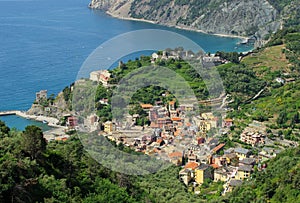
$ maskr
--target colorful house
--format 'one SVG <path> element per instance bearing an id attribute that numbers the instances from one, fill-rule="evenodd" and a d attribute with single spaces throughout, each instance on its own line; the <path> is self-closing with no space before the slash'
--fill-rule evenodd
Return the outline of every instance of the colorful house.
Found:
<path id="1" fill-rule="evenodd" d="M 179 172 L 179 176 L 180 178 L 186 186 L 187 186 L 192 179 L 191 175 L 191 171 L 188 169 L 183 169 Z"/>
<path id="2" fill-rule="evenodd" d="M 231 128 L 229 127 L 233 126 L 233 119 L 227 118 L 228 119 L 224 119 L 223 122 L 223 127 L 226 128 Z"/>
<path id="3" fill-rule="evenodd" d="M 104 132 L 107 133 L 112 133 L 113 131 L 113 123 L 110 121 L 108 121 L 104 123 Z"/>
<path id="4" fill-rule="evenodd" d="M 195 179 L 196 183 L 201 184 L 203 184 L 206 178 L 207 179 L 213 179 L 213 168 L 209 165 L 205 164 L 201 164 L 200 166 L 195 169 Z"/>
<path id="5" fill-rule="evenodd" d="M 243 165 L 239 167 L 238 170 L 237 174 L 235 178 L 238 180 L 242 180 L 247 179 L 249 178 L 252 172 L 253 167 L 250 165 Z"/>
<path id="6" fill-rule="evenodd" d="M 181 166 L 183 161 L 183 153 L 181 152 L 175 152 L 168 154 L 168 158 L 169 156 L 170 162 L 171 162 L 176 165 L 179 166 Z"/>
<path id="7" fill-rule="evenodd" d="M 237 156 L 238 156 L 239 160 L 241 160 L 247 158 L 248 158 L 251 153 L 251 151 L 247 149 L 241 148 L 235 148 L 235 149 L 234 151 Z"/>

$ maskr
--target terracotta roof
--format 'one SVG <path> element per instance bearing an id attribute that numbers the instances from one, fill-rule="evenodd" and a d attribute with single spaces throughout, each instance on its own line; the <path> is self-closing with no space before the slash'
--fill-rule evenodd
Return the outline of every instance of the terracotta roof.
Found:
<path id="1" fill-rule="evenodd" d="M 211 166 L 215 169 L 219 168 L 220 167 L 216 164 L 211 164 Z"/>
<path id="2" fill-rule="evenodd" d="M 191 123 L 187 122 L 189 123 L 186 123 L 186 126 L 189 127 L 191 126 Z"/>
<path id="3" fill-rule="evenodd" d="M 198 163 L 194 162 L 188 162 L 185 166 L 184 168 L 186 169 L 190 169 L 194 170 L 200 165 Z"/>
<path id="4" fill-rule="evenodd" d="M 175 101 L 170 101 L 169 103 L 170 105 L 174 105 L 175 103 Z"/>
<path id="5" fill-rule="evenodd" d="M 217 152 L 225 146 L 225 144 L 221 143 L 223 144 L 220 144 L 213 149 L 212 151 L 216 153 Z"/>
<path id="6" fill-rule="evenodd" d="M 182 152 L 172 152 L 174 153 L 170 153 L 168 156 L 171 158 L 178 157 L 182 157 Z"/>
<path id="7" fill-rule="evenodd" d="M 150 127 L 153 128 L 159 128 L 159 125 L 153 122 L 151 122 Z"/>
<path id="8" fill-rule="evenodd" d="M 158 138 L 156 142 L 159 144 L 162 144 L 160 143 L 164 140 L 162 138 Z"/>
<path id="9" fill-rule="evenodd" d="M 146 109 L 153 108 L 153 105 L 149 104 L 140 104 L 143 109 Z"/>
<path id="10" fill-rule="evenodd" d="M 174 117 L 170 120 L 175 121 L 181 121 L 183 119 L 178 117 Z"/>
<path id="11" fill-rule="evenodd" d="M 226 122 L 233 122 L 233 119 L 229 118 L 223 120 Z"/>
<path id="12" fill-rule="evenodd" d="M 181 130 L 178 130 L 174 132 L 174 136 L 178 136 L 180 134 Z"/>

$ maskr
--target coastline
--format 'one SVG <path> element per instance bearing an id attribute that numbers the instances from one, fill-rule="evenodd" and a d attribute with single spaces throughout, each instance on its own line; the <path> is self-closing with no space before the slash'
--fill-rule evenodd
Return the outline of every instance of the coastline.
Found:
<path id="1" fill-rule="evenodd" d="M 112 13 L 108 11 L 105 11 L 106 14 L 114 18 L 120 19 L 123 20 L 127 20 L 141 22 L 149 23 L 153 24 L 160 25 L 173 28 L 178 28 L 176 29 L 191 31 L 205 34 L 219 36 L 219 37 L 236 38 L 243 40 L 245 40 L 249 39 L 249 37 L 241 36 L 226 34 L 213 33 L 209 33 L 205 31 L 204 30 L 187 27 L 177 25 L 159 24 L 158 22 L 144 19 L 140 19 L 131 17 L 125 17 L 118 15 Z M 90 8 L 93 9 L 97 9 L 95 8 Z"/>
<path id="2" fill-rule="evenodd" d="M 58 137 L 63 137 L 61 138 L 68 136 L 65 132 L 65 131 L 67 128 L 63 126 L 58 125 L 56 124 L 60 121 L 57 118 L 45 116 L 37 116 L 28 114 L 24 111 L 17 110 L 14 110 L 10 111 L 6 111 L 0 112 L 0 116 L 11 115 L 15 115 L 21 117 L 25 119 L 28 119 L 40 122 L 46 121 L 48 126 L 52 128 L 51 130 L 44 131 L 44 136 L 48 141 L 51 140 L 55 139 Z"/>

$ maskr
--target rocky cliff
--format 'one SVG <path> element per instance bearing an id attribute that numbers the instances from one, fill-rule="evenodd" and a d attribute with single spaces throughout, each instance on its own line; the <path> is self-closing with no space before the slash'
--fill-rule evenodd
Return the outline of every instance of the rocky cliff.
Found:
<path id="1" fill-rule="evenodd" d="M 149 20 L 159 24 L 170 26 L 176 26 L 189 29 L 202 30 L 209 33 L 245 36 L 255 35 L 260 38 L 271 32 L 277 31 L 280 27 L 280 17 L 278 10 L 266 0 L 189 0 L 104 0 L 92 0 L 90 7 L 103 10 L 116 17 L 125 18 L 123 17 Z"/>

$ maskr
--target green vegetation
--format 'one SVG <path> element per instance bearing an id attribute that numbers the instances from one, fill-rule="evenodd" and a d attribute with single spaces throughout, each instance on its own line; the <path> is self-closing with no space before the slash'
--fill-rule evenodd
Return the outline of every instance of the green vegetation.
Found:
<path id="1" fill-rule="evenodd" d="M 253 179 L 248 182 L 245 182 L 242 186 L 235 189 L 229 196 L 224 198 L 222 202 L 235 203 L 262 202 L 270 202 L 274 203 L 289 202 L 299 202 L 300 196 L 300 147 L 293 149 L 289 149 L 279 155 L 267 163 L 268 167 L 265 171 L 257 172 L 253 175 Z M 222 201 L 219 200 L 215 202 L 221 202 Z"/>
<path id="2" fill-rule="evenodd" d="M 179 168 L 174 166 L 155 174 L 144 176 L 129 176 L 111 171 L 105 168 L 89 157 L 76 135 L 67 141 L 53 142 L 46 144 L 41 137 L 40 129 L 29 125 L 24 132 L 11 131 L 1 122 L 0 156 L 0 170 L 1 174 L 0 197 L 0 202 L 116 202 L 203 202 L 207 201 L 218 202 L 297 202 L 300 197 L 300 148 L 288 149 L 267 163 L 268 167 L 265 171 L 258 171 L 254 173 L 252 180 L 235 189 L 231 195 L 220 197 L 222 183 L 206 183 L 201 186 L 199 196 L 195 195 L 181 183 L 178 177 Z M 131 150 L 120 145 L 115 146 L 131 154 Z M 38 153 L 32 157 L 32 149 L 38 149 Z M 31 140 L 30 135 L 37 140 L 33 143 L 27 141 Z"/>
<path id="3" fill-rule="evenodd" d="M 144 202 L 143 192 L 133 186 L 127 185 L 131 183 L 128 177 L 122 174 L 115 173 L 103 167 L 93 160 L 89 156 L 84 150 L 79 139 L 75 136 L 65 142 L 53 142 L 46 144 L 40 129 L 34 126 L 28 126 L 24 132 L 9 131 L 1 121 L 0 160 L 0 170 L 1 174 L 0 191 L 0 202 Z M 132 194 L 134 190 L 137 194 Z"/>

